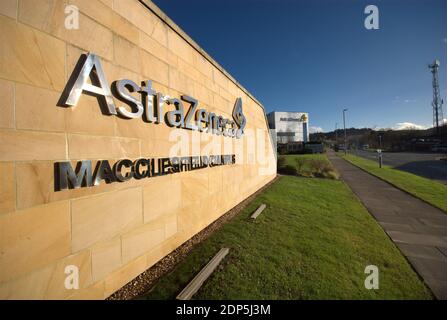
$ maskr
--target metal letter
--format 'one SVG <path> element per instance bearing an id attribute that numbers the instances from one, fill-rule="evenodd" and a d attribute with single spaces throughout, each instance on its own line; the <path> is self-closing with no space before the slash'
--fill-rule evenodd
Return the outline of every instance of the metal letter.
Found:
<path id="1" fill-rule="evenodd" d="M 115 82 L 113 86 L 116 91 L 116 96 L 122 101 L 128 104 L 136 112 L 130 112 L 124 107 L 120 106 L 118 109 L 118 113 L 122 116 L 129 119 L 141 117 L 143 113 L 144 109 L 142 103 L 126 91 L 132 92 L 136 92 L 140 91 L 140 87 L 136 83 L 131 80 L 123 79 L 125 80 L 119 80 Z"/>
<path id="2" fill-rule="evenodd" d="M 140 92 L 142 95 L 142 100 L 144 104 L 145 108 L 144 115 L 144 120 L 147 122 L 153 122 L 155 121 L 154 114 L 154 104 L 157 103 L 157 95 L 156 91 L 152 89 L 152 82 L 153 81 L 149 80 L 145 82 L 142 82 L 142 86 L 141 87 Z"/>
<path id="3" fill-rule="evenodd" d="M 190 108 L 187 113 L 184 123 L 184 128 L 192 130 L 198 130 L 198 128 L 197 124 L 190 124 L 191 120 L 195 117 L 193 117 L 196 112 L 196 109 L 198 105 L 198 100 L 186 95 L 181 95 L 181 99 L 190 103 L 191 104 Z"/>
<path id="4" fill-rule="evenodd" d="M 149 176 L 149 170 L 150 162 L 146 159 L 139 159 L 134 162 L 134 178 L 137 179 L 141 179 L 146 177 Z M 140 169 L 141 166 L 147 166 L 147 170 L 141 172 Z"/>
<path id="5" fill-rule="evenodd" d="M 113 168 L 114 174 L 117 180 L 121 182 L 127 181 L 133 177 L 133 172 L 132 161 L 128 159 L 124 159 L 119 161 L 113 166 Z M 121 171 L 123 166 L 129 168 L 131 168 L 130 172 L 126 173 L 125 176 L 123 176 Z"/>
<path id="6" fill-rule="evenodd" d="M 177 157 L 173 157 L 169 159 L 171 165 L 170 172 L 172 173 L 179 172 L 180 170 L 180 165 L 179 158 Z"/>
<path id="7" fill-rule="evenodd" d="M 99 185 L 102 179 L 104 179 L 107 183 L 111 183 L 116 181 L 111 167 L 108 160 L 99 160 L 97 164 L 94 175 L 94 184 L 95 186 Z"/>
<path id="8" fill-rule="evenodd" d="M 171 105 L 172 103 L 175 107 L 175 110 L 168 112 L 167 111 L 166 118 L 167 124 L 170 126 L 178 127 L 182 127 L 184 123 L 184 112 L 183 103 L 178 99 L 174 98 L 168 100 L 167 103 Z"/>
<path id="9" fill-rule="evenodd" d="M 74 171 L 69 161 L 65 162 L 57 162 L 54 164 L 55 170 L 54 185 L 55 183 L 55 191 L 59 191 L 65 189 L 80 188 L 84 186 L 92 186 L 92 172 L 91 163 L 90 159 L 85 161 L 79 161 L 76 166 L 76 171 Z"/>
<path id="10" fill-rule="evenodd" d="M 223 118 L 221 122 L 222 133 L 224 137 L 230 136 L 229 135 L 229 133 L 227 129 L 227 123 L 230 121 L 228 120 L 229 119 Z"/>
<path id="11" fill-rule="evenodd" d="M 82 55 L 77 64 L 64 90 L 58 103 L 59 106 L 76 106 L 82 93 L 85 92 L 97 96 L 103 113 L 108 114 L 117 114 L 112 95 L 99 59 L 95 54 L 91 53 L 87 55 Z M 90 76 L 92 84 L 87 82 Z"/>
<path id="12" fill-rule="evenodd" d="M 208 124 L 209 132 L 213 134 L 216 134 L 217 122 L 217 117 L 215 113 L 209 113 L 208 116 Z"/>
<path id="13" fill-rule="evenodd" d="M 200 132 L 207 132 L 208 130 L 208 112 L 204 109 L 198 109 L 196 115 L 196 121 L 198 125 L 198 128 Z M 205 127 L 201 125 L 203 124 L 201 123 L 205 123 Z"/>
<path id="14" fill-rule="evenodd" d="M 157 105 L 156 112 L 156 122 L 157 124 L 161 122 L 163 118 L 163 114 L 162 116 L 163 110 L 163 104 L 168 101 L 169 101 L 170 97 L 168 96 L 164 96 L 163 94 L 159 93 L 157 93 L 155 99 L 156 97 L 156 107 Z"/>
<path id="15" fill-rule="evenodd" d="M 222 126 L 222 123 L 224 119 L 222 116 L 218 116 L 216 122 L 216 133 L 217 135 L 221 135 L 223 134 L 223 130 L 221 130 Z"/>

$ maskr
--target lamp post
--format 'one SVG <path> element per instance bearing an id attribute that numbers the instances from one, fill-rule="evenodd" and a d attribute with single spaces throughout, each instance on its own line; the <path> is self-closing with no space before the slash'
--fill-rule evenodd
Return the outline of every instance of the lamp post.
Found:
<path id="1" fill-rule="evenodd" d="M 347 140 L 346 127 L 345 114 L 348 109 L 346 108 L 344 109 L 343 110 L 343 118 L 344 134 L 344 146 L 345 156 L 347 153 Z"/>
<path id="2" fill-rule="evenodd" d="M 379 149 L 377 150 L 378 154 L 379 168 L 382 168 L 382 164 L 383 160 L 382 155 L 382 134 L 379 134 Z"/>
<path id="3" fill-rule="evenodd" d="M 335 145 L 338 145 L 338 131 L 337 133 L 338 127 L 338 123 L 335 123 Z"/>

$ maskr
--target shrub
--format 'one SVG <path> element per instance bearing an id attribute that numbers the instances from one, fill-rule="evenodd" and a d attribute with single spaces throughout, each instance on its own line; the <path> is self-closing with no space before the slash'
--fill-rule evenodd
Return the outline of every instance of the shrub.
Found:
<path id="1" fill-rule="evenodd" d="M 295 158 L 292 165 L 288 164 L 285 157 L 279 156 L 277 160 L 277 167 L 278 173 L 286 175 L 293 175 L 305 177 L 313 177 L 335 179 L 339 178 L 337 173 L 332 166 L 329 161 L 320 158 L 314 159 L 306 157 L 299 157 Z"/>
<path id="2" fill-rule="evenodd" d="M 307 161 L 305 159 L 301 158 L 296 158 L 295 160 L 297 171 L 299 174 L 303 173 L 303 171 L 304 165 L 305 165 Z"/>
<path id="3" fill-rule="evenodd" d="M 323 160 L 317 159 L 311 159 L 310 162 L 312 170 L 315 176 L 320 177 L 322 177 L 324 171 L 327 165 L 327 162 Z"/>
<path id="4" fill-rule="evenodd" d="M 326 178 L 332 179 L 336 180 L 339 179 L 339 176 L 337 172 L 332 170 L 330 172 L 329 170 L 326 174 Z"/>
<path id="5" fill-rule="evenodd" d="M 311 161 L 311 165 L 312 171 L 315 177 L 325 178 L 336 179 L 338 178 L 338 176 L 331 164 L 327 161 L 320 159 L 312 159 Z"/>

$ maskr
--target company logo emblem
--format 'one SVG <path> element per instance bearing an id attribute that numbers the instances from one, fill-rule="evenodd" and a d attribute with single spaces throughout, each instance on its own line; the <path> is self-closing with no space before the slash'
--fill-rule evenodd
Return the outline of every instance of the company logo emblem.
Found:
<path id="1" fill-rule="evenodd" d="M 245 126 L 246 126 L 246 119 L 242 109 L 242 102 L 241 98 L 237 98 L 233 109 L 233 118 L 239 128 L 236 134 L 237 138 L 239 138 L 243 135 Z"/>
<path id="2" fill-rule="evenodd" d="M 307 122 L 307 118 L 306 114 L 303 114 L 300 119 L 302 122 Z"/>

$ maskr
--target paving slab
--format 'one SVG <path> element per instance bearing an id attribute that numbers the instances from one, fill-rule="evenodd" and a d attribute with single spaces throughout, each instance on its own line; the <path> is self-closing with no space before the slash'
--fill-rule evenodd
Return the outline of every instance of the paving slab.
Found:
<path id="1" fill-rule="evenodd" d="M 252 219 L 256 219 L 263 211 L 266 208 L 266 204 L 261 204 L 260 206 L 251 216 Z"/>
<path id="2" fill-rule="evenodd" d="M 442 218 L 437 217 L 434 218 L 424 218 L 420 219 L 423 224 L 428 226 L 439 227 L 447 227 L 447 216 L 445 219 L 441 217 Z"/>
<path id="3" fill-rule="evenodd" d="M 416 219 L 397 216 L 392 216 L 376 212 L 375 213 L 371 212 L 376 219 L 380 222 L 391 223 L 396 223 L 415 225 L 422 224 Z"/>
<path id="4" fill-rule="evenodd" d="M 409 260 L 418 272 L 424 279 L 427 278 L 434 280 L 439 280 L 443 282 L 447 282 L 447 261 L 443 261 L 432 259 L 408 257 Z"/>
<path id="5" fill-rule="evenodd" d="M 397 245 L 402 252 L 408 257 L 421 258 L 438 260 L 443 261 L 447 261 L 447 256 L 444 255 L 440 250 L 435 247 L 426 246 L 418 245 L 411 244 L 397 243 Z"/>
<path id="6" fill-rule="evenodd" d="M 386 231 L 387 233 L 394 242 L 406 243 L 411 244 L 424 245 L 436 247 L 447 247 L 447 240 L 442 237 L 428 234 L 420 233 L 415 233 L 396 231 Z"/>
<path id="7" fill-rule="evenodd" d="M 181 300 L 190 300 L 193 296 L 200 288 L 202 285 L 214 271 L 220 263 L 225 257 L 229 252 L 229 248 L 222 248 L 200 271 L 177 296 L 176 299 Z"/>
<path id="8" fill-rule="evenodd" d="M 385 231 L 396 231 L 409 232 L 413 232 L 414 230 L 412 226 L 408 224 L 404 224 L 392 223 L 381 222 L 381 226 L 383 227 Z"/>
<path id="9" fill-rule="evenodd" d="M 447 299 L 447 258 L 447 220 L 447 214 L 441 210 L 409 194 L 370 174 L 339 157 L 334 152 L 329 151 L 328 156 L 334 167 L 340 174 L 342 180 L 348 185 L 401 251 L 431 290 L 437 299 Z"/>
<path id="10" fill-rule="evenodd" d="M 413 230 L 416 232 L 428 234 L 443 236 L 445 236 L 446 232 L 447 232 L 447 228 L 443 227 L 434 227 L 418 225 L 414 225 L 416 226 L 413 226 Z"/>
<path id="11" fill-rule="evenodd" d="M 425 278 L 427 279 L 424 279 L 425 283 L 427 284 L 438 299 L 443 300 L 447 300 L 447 281 L 441 281 L 438 279 Z"/>

